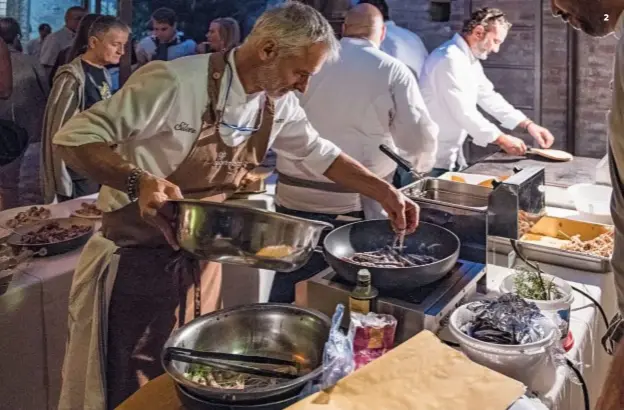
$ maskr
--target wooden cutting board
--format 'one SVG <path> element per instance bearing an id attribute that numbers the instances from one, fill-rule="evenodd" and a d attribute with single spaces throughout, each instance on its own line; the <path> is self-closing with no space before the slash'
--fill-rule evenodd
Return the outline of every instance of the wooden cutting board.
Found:
<path id="1" fill-rule="evenodd" d="M 564 151 L 551 149 L 529 148 L 527 150 L 527 154 L 537 155 L 554 161 L 559 161 L 564 162 L 571 161 L 573 158 L 572 154 Z"/>
<path id="2" fill-rule="evenodd" d="M 445 345 L 431 332 L 423 331 L 378 359 L 339 381 L 334 387 L 315 394 L 289 407 L 288 410 L 466 410 L 505 410 L 524 393 L 525 387 L 519 382 L 472 362 L 463 354 Z"/>

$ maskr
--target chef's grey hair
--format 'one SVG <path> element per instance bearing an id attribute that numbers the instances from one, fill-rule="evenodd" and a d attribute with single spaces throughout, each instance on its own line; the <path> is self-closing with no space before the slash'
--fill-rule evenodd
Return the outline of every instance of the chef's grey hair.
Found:
<path id="1" fill-rule="evenodd" d="M 512 25 L 507 19 L 505 14 L 499 9 L 486 7 L 477 10 L 473 12 L 469 20 L 465 20 L 462 32 L 464 34 L 471 34 L 476 27 L 480 25 L 484 27 L 485 31 L 489 31 L 494 24 L 502 24 L 508 31 Z"/>
<path id="2" fill-rule="evenodd" d="M 259 17 L 245 42 L 257 42 L 268 39 L 275 41 L 279 51 L 285 55 L 295 55 L 313 44 L 322 43 L 327 46 L 328 54 L 327 61 L 331 62 L 337 60 L 339 54 L 340 46 L 333 29 L 329 23 L 321 13 L 310 6 L 294 1 L 288 1 L 283 4 L 266 11 Z"/>

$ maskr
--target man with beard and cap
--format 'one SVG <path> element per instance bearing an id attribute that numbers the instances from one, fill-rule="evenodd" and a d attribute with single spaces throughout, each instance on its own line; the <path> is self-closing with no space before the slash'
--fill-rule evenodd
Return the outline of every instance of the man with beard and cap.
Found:
<path id="1" fill-rule="evenodd" d="M 464 24 L 462 32 L 433 51 L 426 59 L 419 82 L 422 94 L 433 120 L 439 125 L 438 150 L 434 175 L 465 168 L 467 164 L 462 148 L 467 136 L 471 136 L 475 144 L 485 147 L 489 144 L 497 144 L 506 152 L 513 155 L 523 155 L 527 149 L 525 143 L 520 139 L 506 134 L 481 114 L 477 107 L 481 108 L 498 120 L 501 126 L 510 130 L 521 128 L 530 134 L 542 148 L 548 148 L 553 144 L 554 138 L 548 130 L 538 125 L 510 104 L 495 90 L 493 85 L 486 76 L 479 60 L 485 60 L 491 52 L 497 53 L 506 37 L 511 25 L 501 10 L 493 8 L 483 8 L 474 12 Z"/>
<path id="2" fill-rule="evenodd" d="M 624 410 L 624 337 L 624 322 L 622 318 L 624 311 L 624 115 L 624 40 L 622 36 L 624 29 L 624 0 L 551 0 L 553 14 L 560 17 L 574 27 L 592 36 L 599 37 L 606 36 L 613 33 L 618 39 L 615 58 L 611 109 L 608 114 L 609 134 L 608 140 L 610 168 L 613 191 L 611 202 L 611 213 L 615 228 L 615 239 L 614 250 L 611 261 L 617 293 L 619 312 L 613 319 L 606 334 L 603 338 L 603 344 L 608 352 L 616 355 L 595 410 Z"/>
<path id="3" fill-rule="evenodd" d="M 103 185 L 97 203 L 104 212 L 101 229 L 85 246 L 75 272 L 69 299 L 69 336 L 63 369 L 60 409 L 113 409 L 146 382 L 164 373 L 159 354 L 173 330 L 192 318 L 219 308 L 220 264 L 201 264 L 179 249 L 172 227 L 172 215 L 164 204 L 171 199 L 191 198 L 222 202 L 258 177 L 249 172 L 260 164 L 269 148 L 298 162 L 300 166 L 380 202 L 397 232 L 413 232 L 418 224 L 418 206 L 319 135 L 310 124 L 293 91 L 305 92 L 311 76 L 318 72 L 326 60 L 336 60 L 340 48 L 329 22 L 314 8 L 292 1 L 261 14 L 243 45 L 230 51 L 150 63 L 135 72 L 118 93 L 71 118 L 53 139 L 58 153 L 68 165 Z"/>

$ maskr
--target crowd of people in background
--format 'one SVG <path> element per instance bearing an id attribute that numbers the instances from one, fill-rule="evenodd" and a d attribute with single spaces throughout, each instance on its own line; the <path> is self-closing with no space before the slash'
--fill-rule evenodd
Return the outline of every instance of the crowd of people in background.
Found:
<path id="1" fill-rule="evenodd" d="M 152 33 L 136 42 L 131 38 L 131 29 L 115 17 L 89 13 L 83 7 L 75 6 L 66 10 L 63 27 L 56 31 L 47 23 L 39 24 L 37 37 L 22 45 L 22 29 L 16 19 L 8 17 L 0 18 L 0 130 L 3 136 L 11 134 L 11 138 L 3 139 L 5 145 L 0 160 L 0 210 L 26 205 L 62 201 L 97 192 L 99 186 L 71 168 L 67 168 L 61 159 L 52 153 L 52 138 L 69 118 L 102 100 L 109 98 L 120 88 L 120 60 L 129 47 L 131 55 L 131 66 L 133 71 L 153 60 L 167 61 L 186 56 L 230 49 L 238 45 L 242 39 L 238 22 L 232 18 L 219 18 L 207 24 L 206 41 L 198 44 L 179 30 L 177 13 L 168 8 L 157 9 L 152 14 L 149 26 Z M 12 147 L 6 147 L 7 141 L 12 141 Z"/>

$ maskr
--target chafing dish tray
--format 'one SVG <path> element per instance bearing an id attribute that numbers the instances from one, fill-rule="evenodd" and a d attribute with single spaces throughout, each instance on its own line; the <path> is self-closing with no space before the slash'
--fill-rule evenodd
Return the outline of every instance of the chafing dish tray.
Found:
<path id="1" fill-rule="evenodd" d="M 517 243 L 519 249 L 528 260 L 567 267 L 579 270 L 601 273 L 611 272 L 610 256 L 599 256 L 568 250 L 560 249 L 564 245 L 570 243 L 570 238 L 577 235 L 581 241 L 589 241 L 603 234 L 612 232 L 614 228 L 610 226 L 562 218 L 544 216 L 535 223 L 528 232 L 521 236 Z M 509 239 L 491 236 L 488 240 L 488 250 L 499 253 L 508 253 L 513 250 Z"/>
<path id="2" fill-rule="evenodd" d="M 472 208 L 487 208 L 488 204 L 489 196 L 492 192 L 492 188 L 441 179 L 424 178 L 405 188 L 404 192 L 408 197 L 427 202 L 438 203 L 451 204 L 456 206 Z"/>

